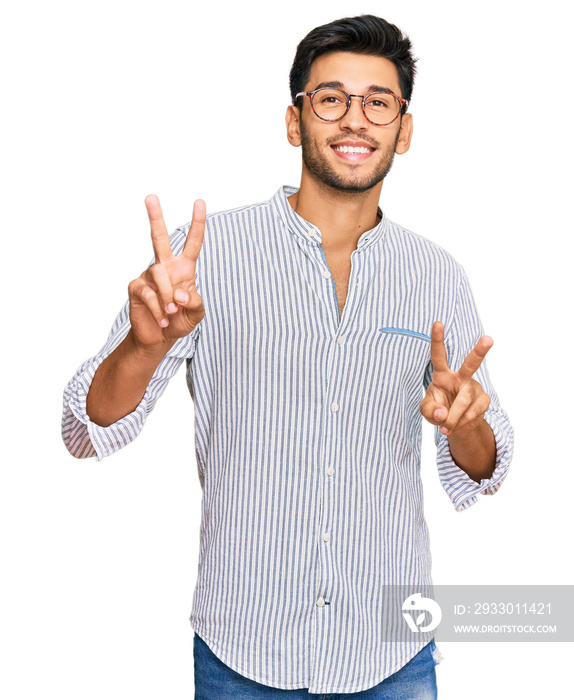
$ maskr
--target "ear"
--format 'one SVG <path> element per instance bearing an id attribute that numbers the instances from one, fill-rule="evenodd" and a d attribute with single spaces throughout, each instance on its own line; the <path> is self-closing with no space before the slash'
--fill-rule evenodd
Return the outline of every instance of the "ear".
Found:
<path id="1" fill-rule="evenodd" d="M 290 104 L 287 109 L 285 118 L 287 130 L 287 137 L 289 142 L 292 146 L 297 147 L 301 145 L 300 118 L 300 109 Z"/>
<path id="2" fill-rule="evenodd" d="M 407 113 L 401 117 L 401 124 L 398 138 L 395 149 L 395 154 L 405 154 L 409 149 L 413 131 L 413 121 L 411 113 Z"/>

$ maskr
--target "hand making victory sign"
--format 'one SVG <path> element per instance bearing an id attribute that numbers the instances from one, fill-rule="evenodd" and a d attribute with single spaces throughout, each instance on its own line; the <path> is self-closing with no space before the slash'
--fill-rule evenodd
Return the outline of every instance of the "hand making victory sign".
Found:
<path id="1" fill-rule="evenodd" d="M 177 341 L 191 333 L 203 318 L 205 313 L 202 300 L 196 289 L 195 282 L 196 263 L 203 243 L 206 217 L 205 203 L 201 200 L 195 201 L 191 225 L 181 255 L 174 256 L 158 198 L 150 194 L 145 201 L 150 223 L 155 263 L 129 284 L 129 311 L 131 327 L 125 338 L 99 366 L 94 376 L 86 401 L 86 412 L 92 421 L 101 426 L 108 426 L 132 412 L 138 406 L 157 367 L 166 353 Z"/>
<path id="2" fill-rule="evenodd" d="M 483 390 L 480 384 L 472 377 L 479 367 L 493 344 L 492 338 L 483 336 L 467 356 L 458 371 L 452 371 L 449 366 L 444 340 L 444 325 L 440 322 L 434 322 L 431 334 L 431 359 L 433 366 L 432 380 L 427 389 L 426 395 L 420 405 L 420 410 L 424 418 L 434 425 L 439 425 L 441 433 L 448 435 L 456 434 L 465 435 L 483 423 L 484 415 L 490 404 L 490 397 Z"/>
<path id="3" fill-rule="evenodd" d="M 155 263 L 129 284 L 130 318 L 134 340 L 140 348 L 148 348 L 175 341 L 189 334 L 202 319 L 205 313 L 202 300 L 195 287 L 195 275 L 196 263 L 203 241 L 206 217 L 205 203 L 198 199 L 194 204 L 192 221 L 182 253 L 177 257 L 173 255 L 159 200 L 155 195 L 149 195 L 145 201 L 151 228 L 151 235 L 155 258 Z"/>

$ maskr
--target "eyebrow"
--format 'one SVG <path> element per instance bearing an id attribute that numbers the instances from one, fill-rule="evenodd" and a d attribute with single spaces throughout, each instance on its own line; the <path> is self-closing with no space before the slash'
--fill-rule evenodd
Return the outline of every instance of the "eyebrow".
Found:
<path id="1" fill-rule="evenodd" d="M 345 90 L 343 83 L 339 81 L 326 81 L 316 85 L 315 90 L 323 88 L 334 88 L 338 89 Z M 388 87 L 372 84 L 366 90 L 366 94 L 374 92 L 389 92 L 394 94 L 398 94 L 392 89 Z"/>

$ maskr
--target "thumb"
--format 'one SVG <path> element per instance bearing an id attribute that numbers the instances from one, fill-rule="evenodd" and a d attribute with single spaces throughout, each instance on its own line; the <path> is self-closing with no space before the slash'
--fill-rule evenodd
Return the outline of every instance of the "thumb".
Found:
<path id="1" fill-rule="evenodd" d="M 448 409 L 431 397 L 426 397 L 421 403 L 419 409 L 424 418 L 430 423 L 434 425 L 440 425 L 448 418 Z"/>
<path id="2" fill-rule="evenodd" d="M 179 288 L 174 291 L 174 300 L 179 304 L 185 306 L 189 301 L 189 294 L 185 289 Z"/>
<path id="3" fill-rule="evenodd" d="M 195 289 L 190 290 L 182 288 L 179 288 L 174 291 L 174 299 L 177 303 L 183 312 L 191 321 L 195 326 L 203 317 L 205 312 L 202 299 Z"/>

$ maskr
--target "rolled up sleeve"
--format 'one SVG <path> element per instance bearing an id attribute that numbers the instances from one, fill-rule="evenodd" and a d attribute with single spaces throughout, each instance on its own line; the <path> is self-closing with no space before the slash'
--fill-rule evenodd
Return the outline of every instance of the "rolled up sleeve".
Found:
<path id="1" fill-rule="evenodd" d="M 158 366 L 150 382 L 140 403 L 133 412 L 107 427 L 103 427 L 91 422 L 86 412 L 86 402 L 88 393 L 95 374 L 99 366 L 125 338 L 130 329 L 129 310 L 129 302 L 126 302 L 115 320 L 105 344 L 98 354 L 83 363 L 78 369 L 64 390 L 62 425 L 62 435 L 66 448 L 75 458 L 95 457 L 99 461 L 117 451 L 131 442 L 138 436 L 148 416 L 165 390 L 169 381 L 175 374 L 184 360 L 193 357 L 201 331 L 202 323 L 198 324 L 191 334 L 179 340 L 166 355 Z M 190 222 L 171 233 L 170 242 L 174 255 L 180 255 L 190 226 Z M 196 285 L 199 290 L 199 280 L 196 272 Z"/>

